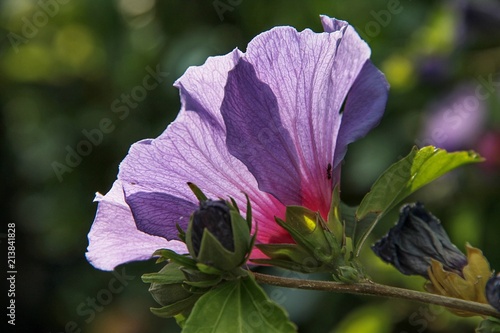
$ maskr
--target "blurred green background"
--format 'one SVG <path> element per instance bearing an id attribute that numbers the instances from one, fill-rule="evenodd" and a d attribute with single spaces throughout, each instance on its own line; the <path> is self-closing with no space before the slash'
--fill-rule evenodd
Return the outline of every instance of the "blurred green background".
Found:
<path id="1" fill-rule="evenodd" d="M 469 85 L 484 110 L 484 118 L 479 125 L 468 120 L 468 113 L 450 104 L 451 115 L 481 129 L 461 140 L 460 149 L 480 149 L 488 158 L 488 163 L 464 167 L 419 191 L 412 199 L 421 201 L 442 220 L 454 243 L 463 250 L 466 241 L 481 248 L 494 268 L 500 269 L 500 252 L 497 247 L 500 230 L 500 138 L 500 3 L 496 1 L 416 1 L 407 0 L 309 1 L 218 0 L 214 1 L 99 0 L 4 0 L 0 5 L 1 34 L 0 53 L 0 118 L 3 233 L 6 223 L 15 222 L 17 234 L 17 331 L 22 332 L 86 332 L 93 333 L 180 332 L 174 321 L 157 318 L 147 309 L 155 304 L 140 279 L 141 273 L 159 270 L 152 262 L 135 263 L 118 268 L 120 281 L 112 273 L 95 270 L 84 258 L 88 231 L 95 215 L 94 192 L 107 192 L 116 176 L 118 166 L 132 143 L 141 139 L 158 136 L 179 111 L 178 91 L 171 85 L 189 66 L 202 64 L 208 56 L 224 54 L 237 47 L 243 50 L 254 36 L 277 25 L 288 25 L 321 31 L 319 13 L 348 20 L 371 45 L 373 62 L 385 73 L 391 85 L 387 110 L 381 125 L 364 139 L 350 146 L 343 170 L 342 197 L 348 203 L 357 204 L 383 169 L 409 152 L 412 145 L 433 139 L 421 135 L 434 106 L 463 85 Z M 375 298 L 268 288 L 270 295 L 288 309 L 300 332 L 378 333 L 395 332 L 472 332 L 478 318 L 458 319 L 441 309 L 408 302 Z M 403 276 L 374 256 L 367 247 L 363 257 L 374 281 L 422 290 L 423 279 Z M 142 89 L 144 76 L 158 69 L 162 72 L 159 85 L 149 90 Z M 395 211 L 375 229 L 371 242 L 382 236 L 398 217 Z M 90 146 L 84 146 L 85 135 L 101 125 L 108 130 Z M 86 156 L 66 162 L 68 151 L 82 148 Z M 2 252 L 7 248 L 2 238 Z M 438 145 L 447 140 L 434 140 Z"/>

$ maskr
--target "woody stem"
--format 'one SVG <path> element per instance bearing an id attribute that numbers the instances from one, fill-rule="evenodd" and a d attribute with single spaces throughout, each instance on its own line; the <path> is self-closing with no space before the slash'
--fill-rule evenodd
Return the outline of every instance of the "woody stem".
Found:
<path id="1" fill-rule="evenodd" d="M 253 275 L 258 282 L 271 285 L 290 288 L 325 291 L 383 297 L 409 300 L 429 304 L 434 304 L 461 311 L 474 313 L 479 315 L 500 318 L 500 313 L 489 305 L 455 298 L 438 295 L 379 284 L 372 282 L 366 282 L 350 284 L 326 281 L 321 281 L 279 277 L 254 272 Z"/>

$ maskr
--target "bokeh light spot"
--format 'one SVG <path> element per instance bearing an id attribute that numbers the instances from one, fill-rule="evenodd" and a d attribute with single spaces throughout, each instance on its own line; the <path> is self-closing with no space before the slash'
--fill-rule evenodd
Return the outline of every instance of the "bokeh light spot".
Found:
<path id="1" fill-rule="evenodd" d="M 55 41 L 55 52 L 60 61 L 64 63 L 74 70 L 78 70 L 82 68 L 93 54 L 95 47 L 95 42 L 89 30 L 82 26 L 74 25 L 70 25 L 63 28 L 56 34 Z"/>
<path id="2" fill-rule="evenodd" d="M 119 7 L 121 11 L 125 14 L 129 16 L 138 16 L 144 14 L 148 12 L 153 8 L 155 4 L 155 0 L 119 0 Z"/>
<path id="3" fill-rule="evenodd" d="M 33 42 L 32 42 L 19 48 L 19 53 L 12 49 L 11 48 L 4 58 L 3 69 L 6 75 L 16 81 L 38 81 L 50 77 L 53 67 L 53 63 L 50 50 L 47 46 Z"/>
<path id="4" fill-rule="evenodd" d="M 386 59 L 382 65 L 382 70 L 385 74 L 392 88 L 398 89 L 399 88 L 406 88 L 410 86 L 414 83 L 414 67 L 411 61 L 406 57 L 399 55 L 393 55 Z"/>

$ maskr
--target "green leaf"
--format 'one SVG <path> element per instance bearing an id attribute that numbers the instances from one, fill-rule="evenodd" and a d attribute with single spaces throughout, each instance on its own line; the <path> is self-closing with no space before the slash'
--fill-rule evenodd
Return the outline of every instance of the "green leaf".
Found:
<path id="1" fill-rule="evenodd" d="M 182 331 L 184 333 L 202 333 L 230 332 L 232 333 L 253 332 L 286 333 L 291 332 L 296 332 L 296 328 L 294 324 L 290 322 L 286 313 L 280 306 L 270 300 L 262 289 L 251 276 L 229 281 L 203 295 L 194 306 L 190 315 L 186 322 Z"/>
<path id="2" fill-rule="evenodd" d="M 495 318 L 490 318 L 486 319 L 481 322 L 480 323 L 478 327 L 475 331 L 477 333 L 500 333 L 500 320 Z"/>
<path id="3" fill-rule="evenodd" d="M 345 233 L 345 237 L 355 238 L 354 237 L 355 233 L 358 222 L 355 215 L 357 207 L 352 207 L 342 202 L 340 202 L 339 209 L 340 207 L 341 217 L 342 222 L 344 225 Z"/>
<path id="4" fill-rule="evenodd" d="M 365 240 L 376 224 L 386 212 L 393 208 L 405 198 L 420 188 L 448 172 L 456 168 L 465 164 L 484 161 L 479 155 L 471 151 L 465 151 L 449 153 L 445 150 L 436 148 L 432 146 L 428 146 L 421 149 L 414 147 L 408 156 L 397 162 L 388 168 L 378 179 L 372 187 L 370 192 L 364 197 L 356 212 L 356 217 L 358 221 L 355 240 L 356 246 L 356 253 L 358 254 Z"/>

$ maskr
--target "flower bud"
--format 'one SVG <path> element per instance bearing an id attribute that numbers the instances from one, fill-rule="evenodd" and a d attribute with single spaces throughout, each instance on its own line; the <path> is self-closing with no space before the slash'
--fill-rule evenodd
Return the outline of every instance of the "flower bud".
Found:
<path id="1" fill-rule="evenodd" d="M 167 306 L 186 299 L 193 295 L 189 292 L 182 286 L 182 283 L 164 284 L 156 283 L 152 283 L 149 289 L 149 291 L 157 303 L 163 306 Z"/>
<path id="2" fill-rule="evenodd" d="M 186 234 L 186 243 L 191 256 L 200 264 L 212 267 L 219 271 L 226 272 L 230 271 L 240 266 L 244 263 L 251 248 L 251 244 L 250 229 L 248 221 L 243 218 L 236 207 L 222 200 L 201 200 L 199 209 L 192 214 Z"/>
<path id="3" fill-rule="evenodd" d="M 486 292 L 486 297 L 490 305 L 494 307 L 497 311 L 500 311 L 500 273 L 495 276 L 491 277 L 488 281 L 485 288 Z"/>
<path id="4" fill-rule="evenodd" d="M 232 229 L 231 225 L 230 210 L 225 201 L 220 200 L 216 201 L 208 200 L 200 203 L 200 208 L 192 215 L 192 243 L 195 256 L 198 255 L 203 235 L 205 229 L 212 233 L 215 238 L 229 251 L 234 251 L 234 242 Z"/>
<path id="5" fill-rule="evenodd" d="M 158 273 L 146 274 L 143 277 L 143 281 L 152 283 L 151 284 L 149 291 L 153 297 L 163 308 L 156 308 L 150 309 L 157 315 L 163 317 L 172 317 L 181 313 L 188 313 L 192 308 L 197 299 L 201 296 L 201 292 L 190 292 L 184 284 L 184 280 L 186 280 L 185 274 L 180 270 L 181 266 L 179 264 L 171 262 L 163 267 Z"/>
<path id="6" fill-rule="evenodd" d="M 398 223 L 391 229 L 387 235 L 376 243 L 372 248 L 377 255 L 387 262 L 393 264 L 401 273 L 409 275 L 421 275 L 428 280 L 424 286 L 427 291 L 435 294 L 482 303 L 486 303 L 485 287 L 487 279 L 492 275 L 488 262 L 479 249 L 467 245 L 467 257 L 453 245 L 438 219 L 427 211 L 421 203 L 403 205 Z M 450 309 L 456 314 L 462 316 L 473 316 L 473 313 Z"/>
<path id="7" fill-rule="evenodd" d="M 287 206 L 284 220 L 276 217 L 276 222 L 288 232 L 296 244 L 257 244 L 256 247 L 269 258 L 251 259 L 254 263 L 272 265 L 288 269 L 307 273 L 320 272 L 329 272 L 333 274 L 334 280 L 347 283 L 352 283 L 363 279 L 364 275 L 356 260 L 352 259 L 352 241 L 351 237 L 346 237 L 340 219 L 334 220 L 340 215 L 338 209 L 333 218 L 329 216 L 330 223 L 325 222 L 320 214 L 301 206 Z"/>
<path id="8" fill-rule="evenodd" d="M 462 269 L 467 263 L 467 259 L 464 254 L 453 245 L 438 219 L 425 209 L 421 203 L 407 204 L 401 208 L 399 220 L 396 225 L 389 230 L 388 234 L 378 241 L 372 248 L 375 253 L 383 260 L 393 265 L 402 273 L 408 275 L 420 275 L 428 279 L 428 270 L 431 265 L 431 261 L 434 260 L 442 264 L 445 270 L 454 272 L 462 276 Z"/>
<path id="9" fill-rule="evenodd" d="M 278 218 L 276 220 L 278 224 L 288 231 L 297 244 L 301 246 L 320 262 L 329 264 L 335 262 L 338 258 L 341 251 L 340 246 L 336 238 L 326 227 L 326 223 L 319 213 L 310 210 L 300 206 L 288 206 L 286 209 L 286 220 L 284 221 Z"/>

